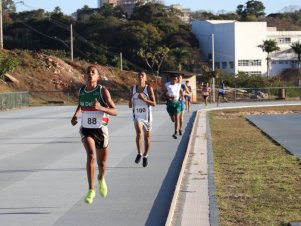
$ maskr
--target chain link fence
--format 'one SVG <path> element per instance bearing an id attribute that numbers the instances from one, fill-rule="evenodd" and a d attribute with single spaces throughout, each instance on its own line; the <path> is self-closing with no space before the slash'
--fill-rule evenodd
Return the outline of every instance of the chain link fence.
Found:
<path id="1" fill-rule="evenodd" d="M 225 90 L 225 96 L 227 100 L 227 101 L 231 102 L 248 101 L 262 101 L 283 100 L 300 100 L 301 98 L 301 87 L 285 87 L 251 88 L 233 88 L 227 87 Z M 202 91 L 201 89 L 197 89 L 197 102 L 203 102 L 204 100 L 202 95 Z M 215 101 L 213 99 L 213 93 L 211 93 L 209 101 L 212 103 L 217 101 L 218 95 L 218 88 L 215 88 Z M 220 101 L 222 102 L 224 101 L 220 96 Z"/>
<path id="2" fill-rule="evenodd" d="M 8 92 L 4 93 L 0 93 L 0 109 L 1 111 L 13 109 L 28 107 L 29 105 L 29 92 Z"/>
<path id="3" fill-rule="evenodd" d="M 41 91 L 19 92 L 14 92 L 0 93 L 0 111 L 38 105 L 61 105 L 76 104 L 78 100 L 78 90 L 67 90 L 65 91 Z M 228 102 L 251 101 L 258 101 L 281 100 L 301 100 L 301 87 L 280 87 L 258 88 L 233 88 L 227 87 L 225 90 L 225 96 Z M 126 90 L 110 89 L 112 99 L 119 104 L 124 104 L 128 103 L 129 91 Z M 162 97 L 162 90 L 155 90 L 155 96 L 159 104 L 165 103 L 165 101 Z M 204 101 L 201 89 L 197 89 L 196 92 L 197 97 L 195 103 L 201 103 Z M 215 92 L 215 101 L 212 92 L 209 101 L 212 102 L 216 102 L 218 97 L 218 90 L 216 87 Z M 222 102 L 226 100 L 221 99 L 218 101 Z"/>

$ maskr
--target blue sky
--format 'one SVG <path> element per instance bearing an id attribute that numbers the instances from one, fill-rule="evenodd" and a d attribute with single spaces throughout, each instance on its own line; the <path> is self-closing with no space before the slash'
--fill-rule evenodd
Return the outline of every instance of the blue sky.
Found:
<path id="1" fill-rule="evenodd" d="M 69 15 L 85 5 L 87 5 L 92 8 L 97 8 L 97 0 L 23 0 L 24 4 L 20 3 L 16 3 L 17 11 L 33 10 L 41 8 L 47 11 L 52 11 L 58 5 L 65 14 Z M 245 4 L 248 0 L 165 0 L 165 5 L 177 4 L 181 4 L 185 8 L 189 8 L 194 11 L 199 10 L 203 10 L 217 12 L 221 10 L 224 10 L 228 12 L 235 11 L 237 6 L 240 4 Z M 293 5 L 301 7 L 301 0 L 262 0 L 262 2 L 266 8 L 265 13 L 267 14 L 271 13 L 275 13 L 281 10 L 287 6 Z M 18 2 L 17 0 L 14 2 Z"/>

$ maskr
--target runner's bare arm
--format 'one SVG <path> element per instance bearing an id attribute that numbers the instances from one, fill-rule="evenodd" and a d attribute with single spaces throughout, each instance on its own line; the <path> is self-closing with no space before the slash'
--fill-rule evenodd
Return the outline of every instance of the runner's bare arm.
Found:
<path id="1" fill-rule="evenodd" d="M 147 87 L 148 94 L 150 98 L 151 99 L 147 99 L 145 98 L 142 100 L 151 106 L 155 106 L 156 104 L 156 102 L 153 88 L 150 86 Z"/>
<path id="2" fill-rule="evenodd" d="M 129 108 L 132 108 L 132 99 L 133 93 L 132 95 L 133 91 L 132 93 L 133 87 L 131 87 L 130 92 L 131 90 L 130 95 L 129 104 Z"/>
<path id="3" fill-rule="evenodd" d="M 106 102 L 107 106 L 103 106 L 96 100 L 94 103 L 94 105 L 95 109 L 103 112 L 113 116 L 117 116 L 117 110 L 114 102 L 111 98 L 111 96 L 107 88 L 103 87 L 102 90 L 103 97 L 105 102 Z"/>
<path id="4" fill-rule="evenodd" d="M 78 105 L 76 110 L 71 120 L 71 123 L 73 126 L 77 124 L 77 118 L 81 111 L 80 105 Z"/>

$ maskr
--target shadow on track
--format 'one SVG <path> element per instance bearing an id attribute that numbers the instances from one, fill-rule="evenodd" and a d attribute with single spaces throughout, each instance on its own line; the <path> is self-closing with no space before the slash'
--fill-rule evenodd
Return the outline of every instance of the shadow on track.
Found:
<path id="1" fill-rule="evenodd" d="M 194 121 L 195 120 L 196 112 L 193 112 L 193 114 L 190 118 L 188 123 L 182 136 L 181 142 L 179 144 L 178 148 L 169 168 L 161 187 L 152 207 L 149 215 L 147 220 L 145 224 L 147 226 L 151 226 L 155 225 L 158 226 L 165 225 L 168 214 L 172 200 L 174 192 L 181 168 L 184 157 L 186 152 L 189 139 Z"/>

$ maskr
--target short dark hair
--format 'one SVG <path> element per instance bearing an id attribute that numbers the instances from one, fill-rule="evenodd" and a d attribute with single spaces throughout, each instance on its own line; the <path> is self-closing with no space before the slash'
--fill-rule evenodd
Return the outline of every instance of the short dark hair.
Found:
<path id="1" fill-rule="evenodd" d="M 87 68 L 86 73 L 90 73 L 89 72 L 92 68 L 96 70 L 99 76 L 100 74 L 96 66 L 94 65 L 89 65 Z"/>

